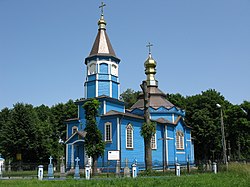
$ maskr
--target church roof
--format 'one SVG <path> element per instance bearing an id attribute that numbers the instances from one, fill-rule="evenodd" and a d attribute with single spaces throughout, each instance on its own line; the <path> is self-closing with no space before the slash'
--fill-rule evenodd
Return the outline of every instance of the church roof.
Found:
<path id="1" fill-rule="evenodd" d="M 87 59 L 92 57 L 95 56 L 107 56 L 116 58 L 119 62 L 121 60 L 117 58 L 110 41 L 108 36 L 106 32 L 106 22 L 105 22 L 103 14 L 102 13 L 101 17 L 98 22 L 99 27 L 97 35 L 91 51 L 89 55 L 85 60 L 85 64 L 87 63 Z"/>
<path id="2" fill-rule="evenodd" d="M 150 96 L 149 102 L 149 106 L 156 109 L 160 107 L 171 108 L 175 106 L 171 103 L 171 102 L 166 99 L 166 94 L 165 94 L 156 86 L 150 86 L 147 88 Z M 144 98 L 143 94 L 140 94 L 138 99 L 136 103 L 131 107 L 131 110 L 136 109 L 134 108 L 144 109 Z"/>
<path id="3" fill-rule="evenodd" d="M 111 101 L 115 103 L 122 104 L 124 104 L 124 102 L 118 99 L 114 98 L 104 95 L 99 95 L 101 96 L 90 98 L 88 98 L 84 99 L 86 98 L 81 98 L 81 99 L 74 102 L 77 104 L 81 104 L 92 99 L 103 100 L 101 99 Z"/>
<path id="4" fill-rule="evenodd" d="M 112 116 L 117 115 L 129 117 L 140 119 L 145 119 L 141 116 L 139 116 L 134 114 L 128 113 L 119 112 L 117 111 L 112 110 L 106 113 L 107 114 L 102 115 L 103 117 L 108 116 Z"/>

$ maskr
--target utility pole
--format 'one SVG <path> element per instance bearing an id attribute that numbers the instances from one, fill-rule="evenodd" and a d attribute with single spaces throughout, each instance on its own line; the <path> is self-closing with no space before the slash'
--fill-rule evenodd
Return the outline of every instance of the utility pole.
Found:
<path id="1" fill-rule="evenodd" d="M 221 105 L 220 104 L 216 104 L 217 107 L 220 108 L 221 118 L 221 128 L 222 140 L 223 154 L 223 163 L 226 164 L 227 164 L 227 160 L 226 145 L 225 134 L 224 127 L 223 114 L 223 110 Z"/>

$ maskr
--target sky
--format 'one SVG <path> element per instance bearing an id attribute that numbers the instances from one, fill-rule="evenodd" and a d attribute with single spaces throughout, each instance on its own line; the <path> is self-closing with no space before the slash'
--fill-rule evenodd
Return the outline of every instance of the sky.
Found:
<path id="1" fill-rule="evenodd" d="M 122 92 L 129 88 L 138 91 L 141 83 L 146 77 L 144 73 L 144 63 L 148 55 L 147 42 L 153 43 L 152 54 L 157 63 L 157 71 L 156 78 L 159 82 L 159 88 L 166 93 L 179 93 L 184 96 L 196 95 L 208 89 L 214 89 L 219 92 L 230 102 L 234 104 L 239 104 L 246 100 L 250 102 L 250 0 L 128 0 L 124 1 L 118 0 L 105 0 L 104 16 L 107 23 L 107 32 L 117 56 L 120 60 L 119 75 Z M 64 103 L 71 99 L 75 100 L 84 97 L 83 83 L 86 77 L 86 69 L 84 61 L 89 54 L 95 39 L 98 29 L 97 22 L 101 15 L 99 7 L 101 0 L 0 0 L 0 110 L 6 107 L 10 108 L 17 102 L 27 103 L 37 106 L 44 104 L 50 106 L 63 102 Z"/>

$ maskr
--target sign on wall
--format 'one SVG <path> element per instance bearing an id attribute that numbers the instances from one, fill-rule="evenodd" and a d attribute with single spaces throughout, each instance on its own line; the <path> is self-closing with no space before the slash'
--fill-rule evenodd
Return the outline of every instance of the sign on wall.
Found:
<path id="1" fill-rule="evenodd" d="M 120 160 L 120 152 L 117 150 L 113 151 L 108 151 L 108 160 Z"/>

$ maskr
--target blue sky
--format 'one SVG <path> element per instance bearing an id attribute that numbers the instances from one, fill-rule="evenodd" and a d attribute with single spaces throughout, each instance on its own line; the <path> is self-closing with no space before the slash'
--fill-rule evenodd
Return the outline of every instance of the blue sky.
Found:
<path id="1" fill-rule="evenodd" d="M 145 47 L 148 41 L 154 44 L 152 51 L 152 56 L 157 62 L 157 72 L 156 77 L 159 82 L 159 88 L 167 93 L 179 93 L 183 95 L 194 95 L 211 88 L 215 89 L 233 104 L 239 104 L 250 98 L 250 0 L 244 0 L 136 0 L 105 0 L 106 5 L 104 12 L 107 23 L 107 32 L 117 56 L 121 59 L 119 76 L 121 84 L 121 91 L 131 88 L 137 91 L 141 82 L 145 77 L 143 65 L 149 50 Z M 84 60 L 88 55 L 92 47 L 98 29 L 97 22 L 100 16 L 99 6 L 101 1 L 95 0 L 0 0 L 0 108 L 9 107 L 18 102 L 30 103 L 36 106 L 43 104 L 50 106 L 62 102 L 83 97 L 83 83 L 85 79 L 85 70 Z"/>

